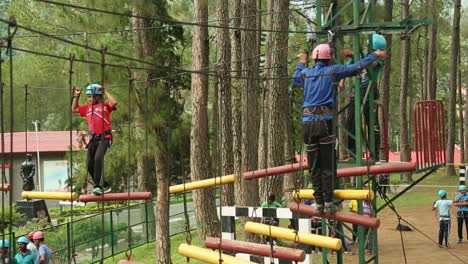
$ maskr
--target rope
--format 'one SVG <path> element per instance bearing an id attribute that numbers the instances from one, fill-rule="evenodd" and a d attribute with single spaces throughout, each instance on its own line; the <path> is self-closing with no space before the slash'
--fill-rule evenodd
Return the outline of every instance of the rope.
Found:
<path id="1" fill-rule="evenodd" d="M 105 222 L 104 207 L 104 191 L 101 195 L 101 255 L 100 264 L 103 264 L 104 260 L 104 254 L 105 236 L 105 232 L 104 227 Z M 104 87 L 105 73 L 105 64 L 106 48 L 102 46 L 101 51 L 101 86 Z M 100 182 L 101 190 L 104 190 L 104 176 L 105 178 L 104 172 L 105 162 L 103 161 L 102 171 L 101 176 Z M 102 118 L 102 131 L 104 131 L 104 104 L 102 101 Z M 101 95 L 101 96 L 101 102 L 103 99 L 104 94 Z M 105 140 L 102 136 L 100 140 Z M 103 160 L 105 160 L 105 156 L 104 154 Z M 94 99 L 94 92 L 93 94 L 93 101 Z M 93 111 L 94 110 L 94 106 L 92 106 Z M 92 113 L 92 116 L 94 116 L 94 113 Z"/>
<path id="2" fill-rule="evenodd" d="M 69 123 L 70 127 L 69 134 L 70 156 L 70 166 L 68 167 L 69 173 L 70 198 L 72 196 L 71 203 L 71 214 L 70 219 L 71 223 L 70 228 L 70 237 L 72 245 L 71 256 L 73 263 L 76 263 L 75 254 L 74 228 L 74 208 L 73 189 L 74 185 L 73 176 L 73 147 L 72 136 L 73 125 L 72 127 L 73 121 L 73 113 L 70 107 L 69 114 Z M 69 96 L 71 102 L 74 96 L 73 77 L 73 70 L 74 54 L 70 54 L 69 61 Z"/>
<path id="3" fill-rule="evenodd" d="M 6 177 L 6 173 L 5 169 L 6 165 L 5 142 L 4 115 L 5 111 L 4 110 L 4 84 L 2 78 L 3 77 L 2 72 L 2 68 L 1 66 L 3 62 L 2 55 L 3 42 L 0 42 L 0 90 L 1 88 L 0 95 L 0 105 L 1 133 L 0 137 L 1 137 L 1 174 L 2 174 L 1 181 L 3 187 L 7 181 Z M 5 192 L 2 191 L 1 194 L 2 199 L 1 200 L 2 215 L 1 218 L 3 223 L 5 223 Z M 4 233 L 5 226 L 2 226 L 2 240 L 6 239 L 5 238 L 5 231 Z"/>
<path id="4" fill-rule="evenodd" d="M 122 13 L 106 10 L 76 5 L 46 0 L 37 0 L 40 2 L 65 7 L 78 9 L 107 14 L 126 17 L 131 18 L 137 18 L 155 21 L 158 21 L 164 23 L 174 23 L 173 27 L 174 26 L 180 26 L 184 25 L 195 26 L 200 26 L 204 27 L 213 28 L 230 29 L 239 31 L 262 32 L 290 33 L 298 33 L 302 34 L 313 33 L 323 33 L 323 31 L 312 32 L 308 31 L 292 30 L 269 30 L 253 28 L 244 28 L 228 26 L 223 26 L 204 23 L 170 20 L 166 18 L 156 17 L 149 17 L 137 15 Z M 249 17 L 259 17 L 258 13 L 257 15 L 252 15 Z M 293 10 L 288 10 L 289 12 Z M 281 12 L 286 12 L 285 10 Z M 211 22 L 210 20 L 206 22 Z"/>
<path id="5" fill-rule="evenodd" d="M 131 164 L 131 135 L 132 103 L 133 81 L 133 76 L 130 68 L 128 68 L 128 74 L 129 78 L 128 85 L 128 119 L 127 123 L 128 129 L 128 135 L 127 141 L 128 147 L 127 152 L 128 150 L 128 164 Z M 132 252 L 132 231 L 131 227 L 130 196 L 131 189 L 130 191 L 131 180 L 130 182 L 131 175 L 131 171 L 130 166 L 127 166 L 127 191 L 128 195 L 127 204 L 128 211 L 127 212 L 128 217 L 127 220 L 128 245 L 126 253 L 127 260 L 131 260 Z"/>
<path id="6" fill-rule="evenodd" d="M 16 23 L 14 17 L 10 17 L 10 22 L 8 25 L 8 36 L 7 40 L 9 60 L 9 75 L 10 97 L 10 159 L 9 180 L 10 184 L 13 183 L 13 173 L 12 169 L 13 161 L 13 148 L 14 142 L 13 138 L 14 128 L 14 113 L 13 108 L 14 104 L 13 85 L 13 53 L 11 48 L 12 46 L 12 42 L 17 30 Z M 9 190 L 9 197 L 9 229 L 8 227 L 10 242 L 15 238 L 12 239 L 13 211 L 13 190 Z M 3 210 L 2 214 L 5 212 Z"/>

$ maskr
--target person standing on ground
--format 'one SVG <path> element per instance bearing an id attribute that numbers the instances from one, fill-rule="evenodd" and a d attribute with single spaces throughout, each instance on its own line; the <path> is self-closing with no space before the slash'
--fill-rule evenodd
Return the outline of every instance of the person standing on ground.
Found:
<path id="1" fill-rule="evenodd" d="M 440 200 L 436 201 L 433 206 L 433 211 L 437 210 L 439 217 L 439 247 L 442 248 L 443 246 L 443 242 L 445 239 L 445 245 L 448 249 L 450 246 L 448 239 L 450 231 L 451 222 L 450 213 L 449 209 L 453 202 L 452 200 L 447 200 L 446 197 L 446 191 L 444 190 L 439 190 L 438 194 L 440 198 Z"/>
<path id="2" fill-rule="evenodd" d="M 116 109 L 117 101 L 102 85 L 92 83 L 86 89 L 86 95 L 88 99 L 88 104 L 83 105 L 79 105 L 79 100 L 82 90 L 81 88 L 75 88 L 75 93 L 72 104 L 72 112 L 79 113 L 81 117 L 86 117 L 88 125 L 89 133 L 91 138 L 87 146 L 88 150 L 87 155 L 87 169 L 94 182 L 94 188 L 93 193 L 97 195 L 110 192 L 111 190 L 111 184 L 104 180 L 103 174 L 104 166 L 104 157 L 107 151 L 112 146 L 112 140 L 111 121 L 110 117 L 112 112 Z M 107 101 L 104 101 L 104 94 L 107 98 Z"/>
<path id="3" fill-rule="evenodd" d="M 458 244 L 462 243 L 463 237 L 463 222 L 465 222 L 465 226 L 467 231 L 467 240 L 468 238 L 468 204 L 460 206 L 458 206 L 457 213 L 457 227 L 458 235 L 457 244 Z M 454 201 L 456 203 L 468 203 L 468 195 L 466 191 L 466 186 L 464 185 L 460 185 L 458 189 L 460 193 L 459 193 L 455 196 Z"/>
<path id="4" fill-rule="evenodd" d="M 36 231 L 33 236 L 34 242 L 38 248 L 38 250 L 34 264 L 48 264 L 50 263 L 51 255 L 51 251 L 45 243 L 44 241 L 45 239 L 44 233 L 41 231 Z"/>
<path id="5" fill-rule="evenodd" d="M 28 242 L 27 249 L 34 253 L 37 253 L 37 248 L 35 244 L 34 243 L 33 236 L 34 232 L 31 232 L 28 234 L 28 238 L 30 242 L 29 243 Z"/>
<path id="6" fill-rule="evenodd" d="M 15 258 L 11 258 L 10 255 L 10 244 L 9 240 L 5 239 L 6 240 L 0 240 L 0 264 L 17 264 L 17 262 Z"/>
<path id="7" fill-rule="evenodd" d="M 345 65 L 332 65 L 333 57 L 333 52 L 329 44 L 319 44 L 309 56 L 316 61 L 313 67 L 306 68 L 306 64 L 309 58 L 308 54 L 302 53 L 298 55 L 299 62 L 293 75 L 293 85 L 304 88 L 304 97 L 302 119 L 302 136 L 306 147 L 308 163 L 313 186 L 315 191 L 314 195 L 316 199 L 317 211 L 321 212 L 334 213 L 336 208 L 332 201 L 332 197 L 336 175 L 336 158 L 334 144 L 336 140 L 334 133 L 335 130 L 333 120 L 335 116 L 336 107 L 334 87 L 338 85 L 339 81 L 345 78 L 357 75 L 370 64 L 379 58 L 383 59 L 387 54 L 383 51 L 377 50 L 355 64 Z"/>
<path id="8" fill-rule="evenodd" d="M 34 252 L 30 251 L 27 247 L 28 243 L 30 243 L 29 239 L 24 236 L 23 236 L 18 239 L 17 243 L 18 243 L 19 252 L 15 255 L 15 258 L 18 264 L 33 264 L 35 263 L 35 259 L 36 257 Z"/>

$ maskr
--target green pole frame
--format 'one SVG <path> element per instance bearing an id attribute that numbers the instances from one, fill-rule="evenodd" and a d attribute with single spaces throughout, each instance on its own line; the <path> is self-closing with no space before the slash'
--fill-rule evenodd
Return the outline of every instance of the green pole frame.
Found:
<path id="1" fill-rule="evenodd" d="M 114 233 L 113 216 L 113 212 L 112 208 L 109 212 L 110 216 L 109 215 L 110 223 L 110 232 L 111 248 L 111 255 L 113 256 L 115 255 L 114 242 Z M 130 224 L 129 222 L 128 224 Z"/>
<path id="2" fill-rule="evenodd" d="M 150 201 L 152 204 L 152 200 L 150 200 L 145 202 L 145 218 L 146 234 L 146 242 L 148 245 L 149 241 L 149 225 L 148 221 L 149 223 L 148 214 L 148 206 L 150 205 Z"/>
<path id="3" fill-rule="evenodd" d="M 68 263 L 71 263 L 71 238 L 70 223 L 68 219 L 67 222 L 66 226 L 67 240 L 67 257 Z"/>

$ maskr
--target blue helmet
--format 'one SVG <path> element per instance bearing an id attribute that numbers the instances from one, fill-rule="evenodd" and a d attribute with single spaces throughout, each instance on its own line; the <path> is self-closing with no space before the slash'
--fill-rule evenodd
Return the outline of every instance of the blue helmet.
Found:
<path id="1" fill-rule="evenodd" d="M 460 190 L 458 191 L 466 191 L 466 186 L 464 185 L 460 185 L 458 189 Z"/>
<path id="2" fill-rule="evenodd" d="M 382 35 L 378 34 L 373 34 L 372 37 L 372 43 L 369 43 L 369 46 L 374 50 L 385 50 L 387 47 L 387 42 L 385 38 Z"/>
<path id="3" fill-rule="evenodd" d="M 4 239 L 6 240 L 0 240 L 0 248 L 8 248 L 10 247 L 10 243 L 9 240 L 8 240 Z"/>
<path id="4" fill-rule="evenodd" d="M 88 85 L 86 88 L 86 95 L 101 95 L 103 94 L 102 91 L 98 90 L 98 88 L 102 87 L 101 85 L 95 83 Z"/>
<path id="5" fill-rule="evenodd" d="M 440 190 L 439 189 L 438 194 L 441 198 L 445 196 L 446 196 L 446 191 L 444 190 Z"/>
<path id="6" fill-rule="evenodd" d="M 23 243 L 28 244 L 30 242 L 29 239 L 24 236 L 22 236 L 18 238 L 17 243 Z"/>

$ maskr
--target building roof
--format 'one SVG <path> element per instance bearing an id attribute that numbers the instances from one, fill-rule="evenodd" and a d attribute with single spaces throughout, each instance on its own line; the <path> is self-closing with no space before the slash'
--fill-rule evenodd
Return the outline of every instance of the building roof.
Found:
<path id="1" fill-rule="evenodd" d="M 37 150 L 40 152 L 65 152 L 70 150 L 70 131 L 37 131 L 37 142 L 36 139 L 36 132 L 13 132 L 13 153 L 17 153 L 36 152 Z M 72 143 L 74 152 L 85 148 L 84 144 L 80 143 L 81 139 L 86 140 L 86 132 L 82 131 L 72 131 Z M 11 134 L 8 132 L 4 133 L 5 147 L 5 153 L 10 153 L 11 138 Z M 2 139 L 0 137 L 0 144 L 2 143 Z M 27 136 L 27 145 L 26 142 L 26 134 Z"/>

